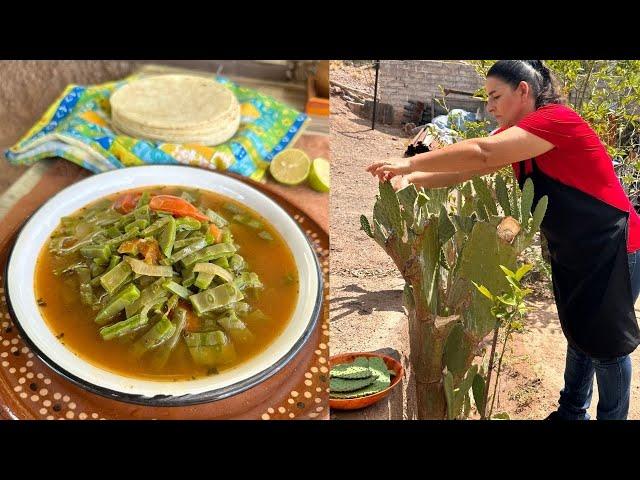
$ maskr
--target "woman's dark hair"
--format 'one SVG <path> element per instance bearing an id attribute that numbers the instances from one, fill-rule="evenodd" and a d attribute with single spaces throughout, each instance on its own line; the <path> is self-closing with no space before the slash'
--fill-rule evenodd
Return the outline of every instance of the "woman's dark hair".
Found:
<path id="1" fill-rule="evenodd" d="M 515 88 L 523 81 L 527 82 L 532 89 L 536 108 L 549 104 L 561 104 L 566 102 L 559 91 L 556 80 L 550 70 L 539 60 L 500 60 L 492 65 L 486 76 L 489 77 L 496 77 Z"/>

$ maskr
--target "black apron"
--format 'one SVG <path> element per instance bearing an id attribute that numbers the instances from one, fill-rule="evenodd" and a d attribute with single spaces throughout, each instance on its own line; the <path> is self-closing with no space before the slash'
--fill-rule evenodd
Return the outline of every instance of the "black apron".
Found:
<path id="1" fill-rule="evenodd" d="M 593 358 L 606 359 L 630 354 L 640 343 L 640 330 L 636 319 L 632 295 L 627 250 L 628 218 L 629 214 L 579 190 L 561 183 L 540 171 L 533 158 L 531 172 L 526 174 L 524 161 L 519 163 L 520 173 L 519 183 L 521 190 L 527 177 L 532 179 L 534 186 L 534 207 L 542 196 L 548 195 L 548 207 L 540 229 L 547 239 L 551 260 L 553 288 L 561 326 L 569 344 Z"/>

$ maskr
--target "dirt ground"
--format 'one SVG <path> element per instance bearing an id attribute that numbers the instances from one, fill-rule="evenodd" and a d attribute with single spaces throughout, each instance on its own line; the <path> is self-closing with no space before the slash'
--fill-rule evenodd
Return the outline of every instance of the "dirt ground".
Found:
<path id="1" fill-rule="evenodd" d="M 388 398 L 368 408 L 352 412 L 332 411 L 332 419 L 415 419 L 415 389 L 413 376 L 408 359 L 410 353 L 407 321 L 402 302 L 403 279 L 390 259 L 380 247 L 360 230 L 359 216 L 364 213 L 370 218 L 377 191 L 377 183 L 364 169 L 372 160 L 402 155 L 410 139 L 398 128 L 381 126 L 372 132 L 369 121 L 355 116 L 339 96 L 331 96 L 331 155 L 332 159 L 331 226 L 331 354 L 359 351 L 378 351 L 390 354 L 401 361 L 406 370 L 404 381 Z M 558 396 L 563 384 L 566 342 L 561 330 L 551 292 L 544 288 L 536 288 L 536 295 L 529 303 L 530 308 L 525 332 L 514 335 L 505 356 L 495 411 L 508 413 L 512 419 L 543 419 L 557 407 Z M 633 367 L 632 395 L 629 419 L 640 419 L 640 348 L 632 356 Z M 594 384 L 594 396 L 589 412 L 592 418 L 596 417 L 597 389 Z M 348 67 L 340 64 L 341 75 L 348 75 Z"/>
<path id="2" fill-rule="evenodd" d="M 375 71 L 372 66 L 372 61 L 356 61 L 356 64 L 353 64 L 348 61 L 337 60 L 331 62 L 331 66 L 330 77 L 331 81 L 335 81 L 342 85 L 353 88 L 359 91 L 368 93 L 373 97 L 374 89 Z"/>

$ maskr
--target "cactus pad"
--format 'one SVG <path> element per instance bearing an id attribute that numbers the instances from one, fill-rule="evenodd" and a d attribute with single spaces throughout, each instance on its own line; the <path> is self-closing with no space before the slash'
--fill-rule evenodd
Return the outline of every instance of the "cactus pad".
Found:
<path id="1" fill-rule="evenodd" d="M 339 392 L 331 387 L 331 391 L 330 396 L 333 398 L 357 398 L 375 394 L 389 387 L 390 383 L 390 372 L 387 368 L 385 363 L 380 357 L 369 357 L 369 367 L 373 374 L 372 378 L 375 378 L 375 381 L 368 385 L 357 390 Z"/>
<path id="2" fill-rule="evenodd" d="M 331 368 L 330 375 L 332 378 L 353 379 L 363 379 L 371 377 L 373 373 L 369 368 L 369 363 L 366 357 L 358 357 L 354 362 L 350 363 L 338 364 Z"/>

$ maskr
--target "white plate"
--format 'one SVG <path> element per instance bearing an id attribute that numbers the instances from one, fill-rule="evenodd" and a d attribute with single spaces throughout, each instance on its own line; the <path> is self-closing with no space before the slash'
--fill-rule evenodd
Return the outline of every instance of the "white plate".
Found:
<path id="1" fill-rule="evenodd" d="M 230 177 L 196 168 L 177 166 L 146 166 L 122 169 L 92 176 L 63 190 L 46 202 L 24 225 L 14 245 L 8 262 L 6 291 L 7 301 L 22 334 L 37 355 L 54 370 L 86 389 L 102 395 L 130 402 L 151 405 L 185 405 L 222 399 L 241 392 L 269 378 L 291 360 L 308 339 L 318 321 L 322 291 L 322 279 L 318 262 L 310 243 L 295 221 L 278 205 L 268 197 L 245 183 Z M 84 360 L 62 345 L 44 321 L 37 305 L 34 290 L 35 267 L 39 253 L 62 217 L 69 215 L 90 203 L 111 194 L 129 189 L 156 185 L 167 185 L 208 190 L 235 199 L 262 215 L 286 240 L 295 260 L 299 275 L 299 296 L 292 318 L 281 334 L 260 354 L 234 367 L 212 376 L 194 380 L 169 382 L 135 379 L 107 371 Z"/>

